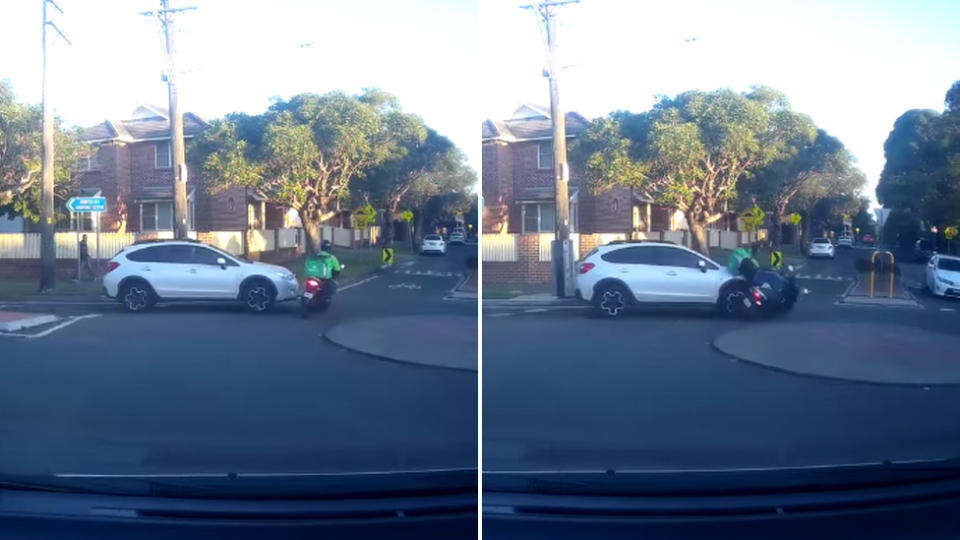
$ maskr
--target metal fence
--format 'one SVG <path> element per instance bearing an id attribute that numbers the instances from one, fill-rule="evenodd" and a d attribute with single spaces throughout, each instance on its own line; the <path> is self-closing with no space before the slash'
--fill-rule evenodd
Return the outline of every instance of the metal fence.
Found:
<path id="1" fill-rule="evenodd" d="M 482 260 L 486 262 L 516 262 L 518 259 L 518 235 L 512 234 L 482 234 L 480 243 L 482 254 Z"/>

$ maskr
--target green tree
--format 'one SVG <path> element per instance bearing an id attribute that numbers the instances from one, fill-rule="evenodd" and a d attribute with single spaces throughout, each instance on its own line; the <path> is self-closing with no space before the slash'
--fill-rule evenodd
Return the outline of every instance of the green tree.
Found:
<path id="1" fill-rule="evenodd" d="M 774 246 L 781 246 L 781 225 L 792 200 L 807 184 L 820 182 L 830 175 L 844 174 L 853 167 L 852 157 L 839 140 L 831 136 L 821 129 L 816 129 L 811 121 L 803 116 L 797 115 L 792 134 L 787 136 L 787 142 L 781 157 L 762 168 L 750 179 L 741 183 L 741 188 L 754 196 L 758 203 L 769 212 L 772 230 L 771 239 Z"/>
<path id="2" fill-rule="evenodd" d="M 8 81 L 0 80 L 0 213 L 11 212 L 34 222 L 39 222 L 40 212 L 42 146 L 42 112 L 40 107 L 17 102 Z M 64 129 L 59 119 L 55 121 L 54 144 L 54 185 L 55 197 L 62 201 L 69 197 L 73 188 L 73 171 L 80 153 L 92 150 L 81 142 L 76 131 Z M 65 215 L 62 204 L 55 204 L 55 211 Z"/>
<path id="3" fill-rule="evenodd" d="M 693 248 L 708 255 L 705 227 L 724 216 L 724 204 L 736 199 L 738 182 L 782 156 L 790 138 L 795 137 L 792 125 L 796 118 L 786 107 L 782 94 L 762 86 L 744 95 L 726 89 L 709 92 L 689 91 L 672 98 L 662 98 L 650 111 L 642 113 L 617 112 L 593 122 L 572 150 L 573 159 L 583 162 L 591 191 L 598 192 L 619 185 L 627 185 L 665 205 L 674 206 L 684 213 L 692 234 Z"/>
<path id="4" fill-rule="evenodd" d="M 234 114 L 213 122 L 194 144 L 191 152 L 201 160 L 209 191 L 216 192 L 231 186 L 242 186 L 262 192 L 271 202 L 294 208 L 300 216 L 310 249 L 319 249 L 319 225 L 336 214 L 336 203 L 349 201 L 351 183 L 358 180 L 397 151 L 400 135 L 396 128 L 407 121 L 396 109 L 396 101 L 380 90 L 368 89 L 361 96 L 353 96 L 337 91 L 322 95 L 302 94 L 285 101 L 277 101 L 262 115 L 253 116 Z"/>

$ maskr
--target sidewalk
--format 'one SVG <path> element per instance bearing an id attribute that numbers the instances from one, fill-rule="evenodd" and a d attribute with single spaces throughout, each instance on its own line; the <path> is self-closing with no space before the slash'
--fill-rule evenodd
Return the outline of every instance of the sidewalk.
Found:
<path id="1" fill-rule="evenodd" d="M 470 300 L 476 300 L 478 297 L 478 279 L 476 271 L 468 271 L 467 275 L 456 285 L 446 297 L 447 299 Z"/>
<path id="2" fill-rule="evenodd" d="M 544 306 L 542 307 L 569 305 L 586 305 L 584 302 L 573 297 L 565 298 L 560 298 L 551 293 L 535 293 L 531 294 L 523 294 L 508 298 L 483 298 L 483 307 L 500 307 L 517 306 L 531 307 Z"/>

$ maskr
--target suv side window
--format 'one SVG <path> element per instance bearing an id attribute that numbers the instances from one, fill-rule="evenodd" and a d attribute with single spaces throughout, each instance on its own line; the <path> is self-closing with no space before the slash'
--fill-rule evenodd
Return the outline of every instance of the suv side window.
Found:
<path id="1" fill-rule="evenodd" d="M 165 262 L 179 264 L 190 264 L 193 260 L 193 246 L 183 245 L 169 245 L 167 246 L 163 246 L 164 250 Z"/>
<path id="2" fill-rule="evenodd" d="M 704 259 L 696 255 L 685 250 L 675 248 L 663 247 L 658 247 L 656 256 L 657 264 L 664 266 L 680 267 L 687 268 L 698 268 L 699 261 Z M 708 268 L 716 269 L 716 266 L 704 260 Z"/>
<path id="3" fill-rule="evenodd" d="M 212 265 L 218 265 L 217 260 L 222 255 L 212 250 L 204 247 L 194 246 L 193 249 L 193 255 L 192 262 L 197 264 Z"/>
<path id="4" fill-rule="evenodd" d="M 126 255 L 126 259 L 136 262 L 167 262 L 167 257 L 166 248 L 170 246 L 152 246 L 132 252 Z"/>
<path id="5" fill-rule="evenodd" d="M 610 251 L 601 255 L 601 259 L 607 262 L 623 264 L 635 264 L 652 265 L 657 264 L 655 260 L 654 246 L 632 246 Z"/>

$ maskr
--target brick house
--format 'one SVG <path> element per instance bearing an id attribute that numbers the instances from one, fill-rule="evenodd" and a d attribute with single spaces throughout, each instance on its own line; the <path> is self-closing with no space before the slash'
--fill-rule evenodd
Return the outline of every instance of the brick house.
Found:
<path id="1" fill-rule="evenodd" d="M 168 111 L 164 108 L 141 104 L 126 120 L 110 120 L 82 130 L 81 138 L 92 145 L 93 152 L 79 161 L 77 175 L 78 195 L 106 197 L 108 210 L 101 214 L 101 230 L 108 232 L 139 232 L 143 233 L 171 231 L 173 227 L 173 176 Z M 267 204 L 262 196 L 240 187 L 233 187 L 215 195 L 208 194 L 204 188 L 200 164 L 187 162 L 188 229 L 192 231 L 238 231 L 250 228 L 275 228 L 284 226 L 284 209 Z M 204 129 L 206 121 L 188 111 L 184 116 L 184 137 L 187 143 Z M 93 230 L 92 214 L 78 214 L 71 217 L 71 230 Z"/>
<path id="2" fill-rule="evenodd" d="M 554 232 L 555 223 L 553 176 L 552 128 L 549 108 L 523 103 L 507 120 L 484 120 L 482 127 L 482 156 L 483 232 L 518 234 Z M 591 194 L 586 187 L 582 169 L 571 164 L 569 175 L 569 185 L 571 232 L 628 234 L 638 232 L 673 230 L 682 226 L 673 209 L 654 204 L 651 199 L 626 187 L 614 188 L 599 194 Z M 569 144 L 587 128 L 589 120 L 575 111 L 566 114 L 566 133 Z"/>

